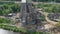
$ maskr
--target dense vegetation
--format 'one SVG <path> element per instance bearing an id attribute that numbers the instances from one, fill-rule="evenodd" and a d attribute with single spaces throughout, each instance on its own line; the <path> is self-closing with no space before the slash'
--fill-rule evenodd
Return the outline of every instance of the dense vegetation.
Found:
<path id="1" fill-rule="evenodd" d="M 60 4 L 47 4 L 41 3 L 37 5 L 37 8 L 43 8 L 43 11 L 47 12 L 51 12 L 60 13 Z"/>
<path id="2" fill-rule="evenodd" d="M 60 0 L 38 0 L 38 1 L 44 2 L 51 1 L 60 1 Z M 22 1 L 20 0 L 0 0 L 1 1 Z M 37 0 L 33 0 L 33 1 L 37 1 Z"/>
<path id="3" fill-rule="evenodd" d="M 40 2 L 49 2 L 53 1 L 54 2 L 60 2 L 60 0 L 38 0 L 39 3 Z M 37 0 L 32 0 L 36 2 Z"/>
<path id="4" fill-rule="evenodd" d="M 19 12 L 20 10 L 20 5 L 19 4 L 11 3 L 1 3 L 0 6 L 0 15 L 6 15 L 12 12 Z"/>
<path id="5" fill-rule="evenodd" d="M 7 23 L 7 24 L 12 22 L 12 21 L 6 18 L 0 18 L 0 23 L 5 23 L 3 24 Z"/>
<path id="6" fill-rule="evenodd" d="M 52 2 L 50 1 L 56 2 L 60 2 L 60 0 L 39 0 L 37 1 L 40 2 Z M 0 0 L 1 1 L 22 1 L 20 0 Z M 35 2 L 38 0 L 36 0 L 31 0 Z"/>

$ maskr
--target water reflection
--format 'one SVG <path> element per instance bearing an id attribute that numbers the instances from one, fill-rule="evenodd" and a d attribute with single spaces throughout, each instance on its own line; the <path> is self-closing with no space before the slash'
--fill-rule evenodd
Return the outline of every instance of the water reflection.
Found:
<path id="1" fill-rule="evenodd" d="M 0 29 L 0 34 L 21 34 L 19 33 L 18 33 L 11 31 L 6 30 L 2 29 Z"/>

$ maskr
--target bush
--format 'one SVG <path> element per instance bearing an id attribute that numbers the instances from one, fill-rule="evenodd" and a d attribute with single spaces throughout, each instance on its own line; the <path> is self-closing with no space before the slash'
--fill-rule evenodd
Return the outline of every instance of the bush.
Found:
<path id="1" fill-rule="evenodd" d="M 9 23 L 7 24 L 12 23 L 12 21 L 6 18 L 0 18 L 0 23 Z"/>
<path id="2" fill-rule="evenodd" d="M 43 34 L 43 32 L 39 32 L 32 30 L 34 31 L 29 31 L 26 33 L 24 34 Z"/>
<path id="3" fill-rule="evenodd" d="M 60 13 L 60 4 L 47 4 L 39 3 L 38 5 L 37 3 L 37 8 L 45 8 L 42 10 L 45 10 L 45 12 L 55 12 Z"/>
<path id="4" fill-rule="evenodd" d="M 20 11 L 20 4 L 10 3 L 4 3 L 0 4 L 0 15 L 6 15 L 12 12 L 16 12 L 15 13 Z"/>

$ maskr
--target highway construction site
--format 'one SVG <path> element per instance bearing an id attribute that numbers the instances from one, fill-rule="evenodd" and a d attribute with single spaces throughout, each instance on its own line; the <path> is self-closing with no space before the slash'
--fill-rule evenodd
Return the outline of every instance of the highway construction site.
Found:
<path id="1" fill-rule="evenodd" d="M 9 18 L 9 19 L 13 18 L 11 19 L 16 23 L 13 25 L 19 28 L 22 28 L 33 31 L 34 29 L 34 31 L 43 32 L 45 34 L 59 34 L 60 32 L 59 28 L 57 26 L 58 22 L 53 20 L 51 20 L 49 15 L 50 13 L 44 11 L 44 8 L 36 8 L 38 7 L 34 5 L 36 4 L 32 2 L 32 0 L 26 0 L 28 1 L 24 0 L 26 1 L 22 0 L 19 4 L 21 4 L 21 11 L 20 11 L 15 15 L 12 14 L 14 14 L 16 13 L 11 14 L 13 13 L 8 14 L 10 15 L 14 15 L 13 16 L 14 17 L 4 17 L 0 16 L 0 17 L 5 18 Z M 39 3 L 35 3 L 37 4 Z M 51 18 L 53 18 L 52 16 Z M 16 19 L 16 17 L 17 17 L 17 18 Z"/>
<path id="2" fill-rule="evenodd" d="M 20 18 L 20 22 L 15 25 L 19 28 L 24 28 L 25 29 L 32 30 L 41 31 L 45 33 L 49 33 L 52 34 L 50 33 L 55 34 L 59 34 L 59 30 L 58 32 L 59 29 L 55 26 L 59 23 L 54 21 L 53 21 L 48 18 L 49 13 L 43 11 L 43 8 L 38 8 L 34 7 L 34 4 L 30 1 L 32 0 L 28 0 L 27 2 L 22 0 L 21 3 L 21 10 L 20 15 L 21 13 Z M 42 19 L 44 20 L 41 19 L 42 15 L 45 19 L 46 20 Z"/>
<path id="3" fill-rule="evenodd" d="M 11 5 L 13 7 L 14 12 L 11 11 L 10 13 L 7 14 L 7 15 L 2 15 L 2 16 L 0 16 L 0 18 L 5 18 L 8 19 L 12 21 L 12 23 L 6 24 L 10 26 L 13 26 L 14 27 L 16 26 L 17 28 L 19 28 L 19 29 L 22 28 L 22 29 L 25 29 L 29 31 L 37 31 L 37 32 L 43 32 L 44 34 L 60 34 L 60 27 L 58 26 L 58 22 L 60 22 L 60 20 L 59 20 L 60 18 L 59 17 L 60 17 L 60 13 L 47 12 L 44 10 L 45 8 L 50 8 L 51 9 L 50 7 L 42 7 L 42 6 L 40 7 L 41 4 L 43 4 L 43 2 L 32 2 L 32 0 L 21 0 L 21 1 L 16 1 L 16 2 L 14 1 L 14 2 L 12 1 L 13 3 L 15 3 L 19 5 L 19 7 L 16 5 L 17 7 L 14 6 L 14 5 Z M 49 6 L 49 4 L 52 5 L 51 3 L 44 3 L 47 4 Z M 9 3 L 10 1 L 2 1 L 2 2 L 8 2 Z M 37 8 L 37 5 L 39 5 L 39 7 Z M 17 11 L 15 12 L 15 9 L 17 9 Z M 60 3 L 58 3 L 56 5 Z M 53 6 L 55 6 L 54 4 Z M 14 28 L 12 28 L 14 30 Z M 19 9 L 19 12 L 18 9 Z M 10 8 L 10 6 L 9 7 Z M 16 8 L 14 9 L 14 8 Z M 5 25 L 5 23 L 4 24 Z M 40 4 L 41 3 L 41 4 Z M 7 4 L 6 4 L 7 5 Z M 40 4 L 40 5 L 39 5 Z M 5 7 L 5 6 L 4 6 Z M 17 7 L 18 7 L 18 8 Z M 20 8 L 20 9 L 19 8 Z M 5 10 L 5 9 L 4 9 Z M 49 10 L 48 10 L 49 11 Z M 2 26 L 3 27 L 3 26 Z M 10 29 L 9 30 L 10 30 Z M 16 30 L 17 30 L 17 29 Z"/>

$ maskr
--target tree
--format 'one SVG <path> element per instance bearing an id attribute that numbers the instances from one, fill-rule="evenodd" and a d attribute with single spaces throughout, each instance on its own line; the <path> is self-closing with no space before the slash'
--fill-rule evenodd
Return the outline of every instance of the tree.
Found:
<path id="1" fill-rule="evenodd" d="M 1 4 L 0 7 L 0 15 L 6 15 L 12 12 L 16 12 L 15 13 L 20 11 L 20 5 L 19 4 L 15 4 L 14 2 L 14 4 L 8 3 L 3 3 L 5 4 Z"/>
<path id="2" fill-rule="evenodd" d="M 60 5 L 56 5 L 58 6 L 53 6 L 52 8 L 52 12 L 59 13 L 60 13 Z"/>
<path id="3" fill-rule="evenodd" d="M 8 19 L 4 18 L 0 18 L 0 23 L 11 23 L 12 21 Z"/>
<path id="4" fill-rule="evenodd" d="M 20 10 L 20 5 L 16 4 L 15 4 L 11 7 L 13 12 L 19 12 Z"/>
<path id="5" fill-rule="evenodd" d="M 6 15 L 10 13 L 10 10 L 8 9 L 4 10 L 3 10 L 2 14 L 3 12 L 3 15 Z"/>

